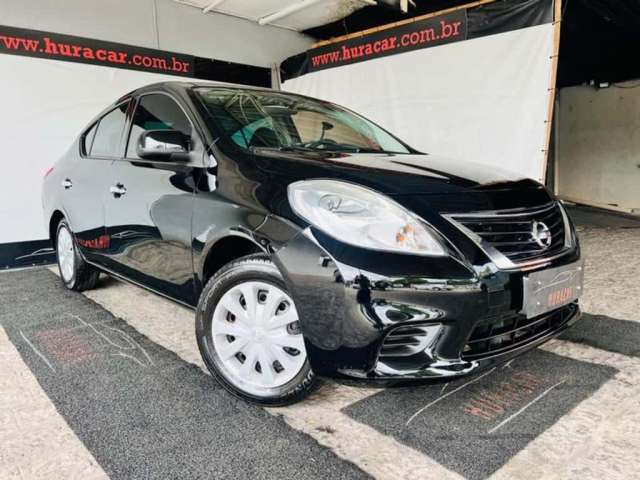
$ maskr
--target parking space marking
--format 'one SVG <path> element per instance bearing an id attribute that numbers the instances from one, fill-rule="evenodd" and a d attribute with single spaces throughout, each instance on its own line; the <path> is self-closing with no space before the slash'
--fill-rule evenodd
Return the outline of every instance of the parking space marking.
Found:
<path id="1" fill-rule="evenodd" d="M 104 328 L 115 332 L 126 341 L 128 346 L 119 345 L 102 332 L 95 326 L 84 321 L 80 316 L 73 314 L 69 315 L 85 326 L 92 330 L 111 345 L 120 350 L 138 350 L 142 352 L 148 362 L 148 365 L 143 364 L 141 361 L 132 356 L 120 351 L 117 353 L 111 355 L 117 355 L 136 360 L 141 366 L 154 366 L 155 364 L 146 350 L 137 342 L 126 333 L 116 328 L 104 325 Z"/>
<path id="2" fill-rule="evenodd" d="M 577 360 L 615 367 L 621 370 L 618 374 L 530 443 L 493 474 L 492 478 L 503 479 L 565 478 L 579 476 L 586 478 L 628 478 L 629 472 L 640 471 L 640 461 L 634 458 L 640 443 L 636 426 L 640 423 L 640 400 L 633 401 L 629 398 L 640 399 L 640 360 L 579 344 L 555 340 L 543 346 L 544 350 Z M 463 478 L 429 457 L 343 414 L 340 410 L 375 393 L 376 389 L 357 388 L 329 383 L 305 403 L 281 409 L 272 409 L 272 413 L 282 416 L 290 426 L 307 434 L 343 458 L 352 462 L 364 471 L 378 478 Z M 156 342 L 175 352 L 185 360 L 204 368 L 195 342 L 192 311 L 137 288 L 117 281 L 110 281 L 108 287 L 86 292 L 87 296 L 122 318 Z M 616 402 L 625 407 L 610 408 Z"/>
<path id="3" fill-rule="evenodd" d="M 4 329 L 0 326 L 0 361 L 2 365 L 2 374 L 0 378 L 0 440 L 0 479 L 27 479 L 80 478 L 90 480 L 108 480 L 108 477 L 90 452 L 77 437 L 42 389 L 30 369 L 24 362 L 16 348 L 8 338 Z M 26 344 L 33 344 L 22 335 Z"/>
<path id="4" fill-rule="evenodd" d="M 283 408 L 266 409 L 271 414 L 282 417 L 289 426 L 308 435 L 319 443 L 375 478 L 389 479 L 432 478 L 458 480 L 463 478 L 420 452 L 353 419 L 340 411 L 346 407 L 380 391 L 376 388 L 354 387 L 327 382 L 313 395 L 302 403 Z M 116 316 L 121 318 L 152 341 L 174 352 L 184 360 L 199 366 L 203 371 L 208 372 L 201 359 L 196 343 L 193 311 L 172 302 L 120 281 L 108 280 L 108 288 L 99 288 L 82 293 Z"/>
<path id="5" fill-rule="evenodd" d="M 407 427 L 406 420 L 410 413 L 440 398 L 440 386 L 427 384 L 388 389 L 344 409 L 343 413 L 419 451 L 466 478 L 474 480 L 484 480 L 510 462 L 515 456 L 549 428 L 558 423 L 578 405 L 588 398 L 617 373 L 615 368 L 580 361 L 539 350 L 534 350 L 516 359 L 510 368 L 498 368 L 470 385 L 470 378 L 452 380 L 449 391 L 455 393 L 436 403 Z M 498 426 L 491 434 L 487 432 Z"/>
<path id="6" fill-rule="evenodd" d="M 37 354 L 39 358 L 41 358 L 46 365 L 54 372 L 56 371 L 52 364 L 49 361 L 32 343 L 25 335 L 21 329 L 19 332 L 22 337 L 29 347 Z"/>
<path id="7" fill-rule="evenodd" d="M 557 340 L 552 340 L 544 345 L 540 349 L 576 360 L 606 366 L 614 366 L 618 371 L 615 376 L 605 383 L 592 395 L 583 401 L 519 452 L 492 476 L 495 480 L 527 479 L 554 479 L 579 478 L 617 480 L 627 480 L 633 472 L 640 472 L 640 458 L 637 454 L 640 444 L 640 359 L 595 348 L 587 345 Z"/>
<path id="8" fill-rule="evenodd" d="M 441 396 L 430 402 L 412 415 L 406 422 L 405 426 L 408 426 L 415 418 L 426 410 L 430 407 L 461 390 L 470 385 L 476 382 L 495 371 L 495 367 L 488 371 L 467 382 L 444 395 L 442 395 L 442 391 L 444 391 L 444 386 L 441 392 Z M 445 384 L 445 386 L 449 384 Z"/>
<path id="9" fill-rule="evenodd" d="M 0 291 L 6 293 L 7 307 L 0 312 L 0 320 L 9 340 L 40 387 L 40 392 L 67 423 L 65 428 L 73 433 L 111 478 L 207 478 L 212 475 L 218 478 L 258 477 L 263 478 L 369 478 L 366 473 L 303 433 L 289 427 L 283 419 L 231 396 L 199 368 L 141 334 L 129 324 L 82 295 L 67 291 L 49 271 L 41 271 L 31 275 L 13 274 L 0 280 Z M 40 464 L 23 455 L 14 455 L 10 448 L 13 438 L 28 432 L 30 442 L 57 453 L 57 442 L 42 443 L 55 433 L 39 436 L 40 430 L 52 428 L 45 422 L 34 422 L 39 413 L 30 411 L 25 421 L 10 429 L 0 429 L 0 437 L 7 435 L 8 442 L 0 438 L 0 462 L 14 470 L 27 467 L 25 478 L 41 478 L 31 472 L 32 464 L 40 468 Z M 114 358 L 115 347 L 131 347 L 119 333 L 110 331 L 107 326 L 123 332 L 143 347 L 154 361 L 155 368 L 141 369 L 130 360 Z M 72 346 L 87 344 L 94 354 L 90 360 L 79 362 L 56 356 L 66 338 L 67 326 L 80 341 Z M 55 375 L 20 336 L 21 329 L 48 358 L 58 371 Z M 114 341 L 114 345 L 68 314 L 74 313 Z M 7 405 L 20 409 L 22 399 L 14 388 L 14 395 L 7 400 Z M 172 328 L 176 324 L 169 315 L 158 322 Z M 43 478 L 83 478 L 87 476 L 42 475 Z M 146 358 L 136 349 L 125 350 L 144 362 Z M 148 329 L 154 329 L 155 316 L 146 320 Z M 193 336 L 193 317 L 189 315 L 189 333 Z M 155 308 L 162 308 L 162 303 L 155 302 Z M 0 409 L 0 421 L 6 414 Z M 0 388 L 4 400 L 5 388 Z"/>
<path id="10" fill-rule="evenodd" d="M 462 479 L 462 477 L 424 454 L 369 426 L 355 420 L 341 410 L 380 391 L 380 389 L 360 387 L 351 387 L 329 382 L 322 391 L 301 403 L 280 409 L 271 409 L 272 413 L 282 415 L 289 426 L 308 434 L 323 445 L 331 449 L 338 455 L 354 463 L 375 478 L 384 479 Z"/>
<path id="11" fill-rule="evenodd" d="M 544 391 L 530 402 L 528 403 L 519 410 L 510 416 L 488 431 L 487 434 L 493 433 L 520 415 L 530 407 L 544 397 L 550 392 L 557 387 L 566 382 L 566 379 L 553 385 Z"/>

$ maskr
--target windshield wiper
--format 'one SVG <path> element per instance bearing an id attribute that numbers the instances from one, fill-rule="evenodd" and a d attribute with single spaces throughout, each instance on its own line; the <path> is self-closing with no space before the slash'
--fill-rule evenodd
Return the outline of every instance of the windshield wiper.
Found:
<path id="1" fill-rule="evenodd" d="M 325 140 L 319 140 L 314 142 L 314 141 L 303 144 L 293 144 L 294 147 L 302 147 L 316 151 L 329 152 L 341 152 L 364 153 L 388 153 L 384 151 L 385 150 L 363 147 L 352 144 L 339 143 Z"/>
<path id="2" fill-rule="evenodd" d="M 298 144 L 289 144 L 291 145 L 271 146 L 254 146 L 250 147 L 251 152 L 258 149 L 264 149 L 288 152 L 302 151 L 300 152 L 331 153 L 343 152 L 350 153 L 366 153 L 389 154 L 395 154 L 399 152 L 394 152 L 371 148 L 359 147 L 352 145 L 339 144 L 331 145 L 331 148 L 324 148 L 314 147 Z"/>
<path id="3" fill-rule="evenodd" d="M 316 152 L 320 150 L 307 147 L 296 145 L 282 145 L 280 146 L 251 146 L 250 149 L 252 151 L 260 149 L 272 150 L 281 151 L 297 151 Z"/>
<path id="4" fill-rule="evenodd" d="M 292 144 L 294 145 L 283 145 L 277 148 L 283 151 L 312 151 L 314 152 L 319 150 L 309 147 L 305 147 L 307 146 Z"/>

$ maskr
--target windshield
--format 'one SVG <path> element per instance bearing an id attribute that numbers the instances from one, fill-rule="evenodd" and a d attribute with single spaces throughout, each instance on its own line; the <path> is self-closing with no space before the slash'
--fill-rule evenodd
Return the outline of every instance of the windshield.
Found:
<path id="1" fill-rule="evenodd" d="M 385 131 L 362 117 L 333 104 L 299 96 L 267 91 L 201 87 L 194 90 L 213 119 L 217 127 L 237 145 L 243 149 L 259 148 L 290 149 L 326 151 L 392 153 L 410 153 L 410 149 Z"/>

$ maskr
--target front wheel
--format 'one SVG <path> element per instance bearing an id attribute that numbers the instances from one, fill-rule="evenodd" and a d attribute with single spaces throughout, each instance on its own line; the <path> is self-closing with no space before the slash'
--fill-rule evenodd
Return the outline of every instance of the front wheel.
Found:
<path id="1" fill-rule="evenodd" d="M 58 225 L 56 237 L 56 253 L 60 276 L 63 282 L 68 289 L 76 291 L 81 291 L 93 288 L 97 284 L 99 277 L 99 271 L 90 265 L 83 259 L 78 250 L 76 244 L 73 234 L 66 221 L 62 220 Z"/>
<path id="2" fill-rule="evenodd" d="M 296 307 L 286 288 L 279 271 L 269 259 L 262 255 L 252 255 L 230 263 L 221 269 L 207 284 L 202 293 L 196 315 L 196 333 L 200 351 L 205 362 L 214 377 L 230 392 L 251 402 L 274 406 L 291 404 L 304 398 L 316 386 L 316 378 L 309 365 Z"/>

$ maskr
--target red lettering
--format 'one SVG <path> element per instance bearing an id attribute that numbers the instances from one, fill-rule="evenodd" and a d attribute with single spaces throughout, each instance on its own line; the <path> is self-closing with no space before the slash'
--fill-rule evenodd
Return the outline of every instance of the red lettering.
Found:
<path id="1" fill-rule="evenodd" d="M 435 40 L 435 31 L 432 27 L 431 29 L 425 29 L 420 31 L 420 39 L 421 43 L 426 43 Z"/>
<path id="2" fill-rule="evenodd" d="M 72 56 L 71 47 L 70 45 L 61 43 L 58 43 L 58 47 L 59 51 L 60 54 L 66 56 Z"/>
<path id="3" fill-rule="evenodd" d="M 0 36 L 0 38 L 4 44 L 5 48 L 14 49 L 18 49 L 20 46 L 20 39 L 14 38 L 15 37 Z"/>
<path id="4" fill-rule="evenodd" d="M 181 72 L 182 70 L 182 62 L 178 61 L 175 57 L 172 57 L 173 67 L 172 65 L 172 70 L 177 72 Z"/>
<path id="5" fill-rule="evenodd" d="M 349 49 L 345 46 L 343 44 L 342 49 L 342 59 L 345 60 L 349 60 L 351 57 Z"/>
<path id="6" fill-rule="evenodd" d="M 40 52 L 47 55 L 72 57 L 116 64 L 124 64 L 128 63 L 158 70 L 169 70 L 185 74 L 190 72 L 190 63 L 171 57 L 171 65 L 166 58 L 135 54 L 128 61 L 128 53 L 104 49 L 95 49 L 85 46 L 53 41 L 48 37 L 44 37 L 40 40 L 0 35 L 0 48 L 30 52 Z M 340 51 L 334 51 L 312 59 L 314 65 L 340 61 Z"/>
<path id="7" fill-rule="evenodd" d="M 50 54 L 58 54 L 58 50 L 56 44 L 49 39 L 48 37 L 44 37 L 45 47 L 44 49 L 45 53 Z"/>
<path id="8" fill-rule="evenodd" d="M 5 44 L 5 48 L 16 50 L 16 49 L 20 49 L 22 44 L 22 49 L 28 51 L 36 51 L 40 43 L 36 40 L 27 39 L 19 38 L 4 36 L 0 36 L 0 40 Z"/>
<path id="9" fill-rule="evenodd" d="M 453 35 L 453 27 L 445 21 L 441 21 L 441 38 L 448 38 Z"/>

